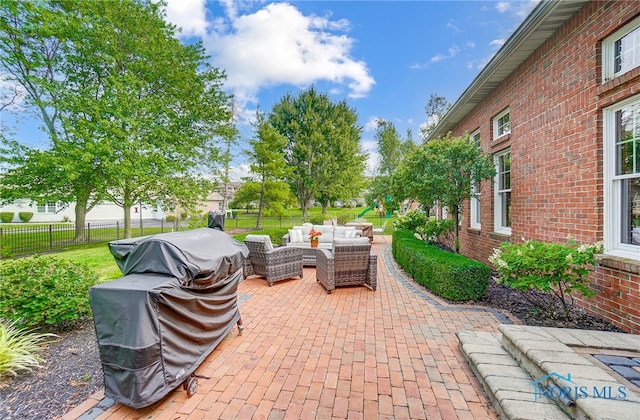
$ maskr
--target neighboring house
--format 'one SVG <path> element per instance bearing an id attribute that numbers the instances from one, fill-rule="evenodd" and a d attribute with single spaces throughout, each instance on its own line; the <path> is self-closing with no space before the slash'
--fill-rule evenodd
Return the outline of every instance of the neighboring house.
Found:
<path id="1" fill-rule="evenodd" d="M 462 253 L 485 263 L 493 250 L 505 241 L 521 242 L 523 238 L 563 243 L 570 237 L 582 243 L 604 241 L 604 253 L 593 276 L 597 296 L 591 300 L 580 298 L 579 303 L 587 310 L 630 332 L 640 332 L 640 1 L 541 1 L 468 87 L 431 134 L 429 138 L 440 138 L 450 131 L 457 136 L 467 134 L 494 156 L 497 174 L 493 182 L 484 182 L 464 209 L 464 226 L 460 235 Z"/>
<path id="2" fill-rule="evenodd" d="M 20 222 L 18 212 L 32 212 L 33 216 L 30 222 L 43 223 L 49 223 L 75 220 L 75 202 L 65 206 L 59 203 L 50 202 L 37 204 L 28 199 L 20 199 L 11 204 L 0 207 L 0 212 L 14 212 L 13 222 Z M 122 208 L 111 202 L 103 201 L 86 214 L 86 222 L 97 221 L 120 221 L 124 220 Z M 224 196 L 218 191 L 225 191 L 222 183 L 198 206 L 198 210 L 204 214 L 210 211 L 224 211 Z M 133 205 L 131 209 L 131 220 L 163 220 L 166 215 L 160 206 L 153 208 L 146 206 Z M 238 182 L 232 182 L 227 185 L 227 197 L 226 206 L 232 200 L 236 190 L 244 183 Z"/>
<path id="3" fill-rule="evenodd" d="M 222 208 L 218 210 L 227 210 L 230 202 L 233 201 L 236 192 L 245 182 L 241 182 L 233 181 L 226 184 L 220 184 L 214 188 L 214 192 L 219 194 L 223 199 L 226 198 L 225 204 L 227 208 L 225 209 Z"/>
<path id="4" fill-rule="evenodd" d="M 28 199 L 19 199 L 9 205 L 0 207 L 0 212 L 14 212 L 14 217 L 13 222 L 20 222 L 18 212 L 32 212 L 33 216 L 30 223 L 50 223 L 75 220 L 75 203 L 71 203 L 66 207 L 58 203 L 50 202 L 37 204 Z M 119 221 L 124 220 L 123 212 L 122 208 L 111 202 L 104 201 L 97 205 L 90 211 L 86 215 L 86 222 L 97 221 Z M 145 220 L 159 220 L 164 217 L 164 213 L 160 208 L 153 209 L 143 206 L 142 209 L 139 205 L 131 207 L 131 220 L 134 221 L 141 218 Z"/>
<path id="5" fill-rule="evenodd" d="M 207 213 L 210 211 L 223 211 L 227 210 L 223 208 L 224 200 L 223 195 L 217 192 L 212 192 L 207 198 L 204 203 L 197 208 L 203 213 Z"/>

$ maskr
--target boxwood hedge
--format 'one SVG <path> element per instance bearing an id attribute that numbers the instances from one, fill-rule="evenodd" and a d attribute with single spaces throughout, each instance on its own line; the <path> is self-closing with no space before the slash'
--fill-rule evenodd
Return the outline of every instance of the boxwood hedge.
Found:
<path id="1" fill-rule="evenodd" d="M 424 286 L 438 296 L 454 301 L 476 300 L 485 295 L 490 280 L 490 268 L 486 265 L 459 254 L 455 254 L 441 249 L 434 245 L 429 245 L 414 236 L 412 232 L 405 230 L 396 230 L 393 234 L 392 253 L 397 263 L 418 283 Z"/>

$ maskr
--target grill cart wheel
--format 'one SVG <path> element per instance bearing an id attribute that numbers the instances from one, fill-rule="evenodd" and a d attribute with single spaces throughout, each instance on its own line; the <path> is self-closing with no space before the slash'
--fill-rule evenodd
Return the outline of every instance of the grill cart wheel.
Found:
<path id="1" fill-rule="evenodd" d="M 189 379 L 185 380 L 184 384 L 183 382 L 183 387 L 186 391 L 188 397 L 192 397 L 196 392 L 198 387 L 198 381 L 196 377 L 192 375 Z"/>

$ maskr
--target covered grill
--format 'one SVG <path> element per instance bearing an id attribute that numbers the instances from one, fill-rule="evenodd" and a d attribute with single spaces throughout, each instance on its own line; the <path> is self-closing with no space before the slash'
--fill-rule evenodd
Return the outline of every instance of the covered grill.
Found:
<path id="1" fill-rule="evenodd" d="M 240 328 L 241 320 L 237 300 L 237 285 L 243 277 L 243 266 L 249 252 L 246 246 L 220 230 L 206 228 L 110 242 L 109 247 L 124 275 L 119 279 L 92 287 L 89 293 L 104 376 L 105 394 L 114 400 L 134 408 L 144 407 L 160 400 L 181 383 L 191 396 L 197 387 L 194 371 L 237 323 Z"/>

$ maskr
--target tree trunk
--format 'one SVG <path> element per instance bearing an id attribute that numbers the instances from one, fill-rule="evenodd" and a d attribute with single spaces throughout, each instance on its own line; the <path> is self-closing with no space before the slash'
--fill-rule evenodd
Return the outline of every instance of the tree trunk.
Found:
<path id="1" fill-rule="evenodd" d="M 460 206 L 456 205 L 452 207 L 454 219 L 454 250 L 458 255 L 460 246 L 459 243 L 459 207 Z"/>
<path id="2" fill-rule="evenodd" d="M 75 210 L 75 236 L 74 241 L 80 242 L 85 240 L 85 232 L 86 210 L 88 199 L 88 197 L 78 195 Z"/>
<path id="3" fill-rule="evenodd" d="M 124 238 L 131 238 L 131 213 L 130 211 L 133 204 L 131 198 L 131 191 L 126 182 L 123 189 L 122 206 L 124 214 Z M 176 213 L 176 222 L 178 219 L 179 215 Z"/>
<path id="4" fill-rule="evenodd" d="M 256 225 L 256 229 L 261 229 L 261 223 L 263 211 L 264 204 L 265 186 L 265 181 L 263 180 L 261 184 L 261 189 L 260 193 L 259 206 Z"/>
<path id="5" fill-rule="evenodd" d="M 123 205 L 124 217 L 124 238 L 126 239 L 131 238 L 131 217 L 130 213 L 131 205 L 127 204 L 126 200 Z"/>

